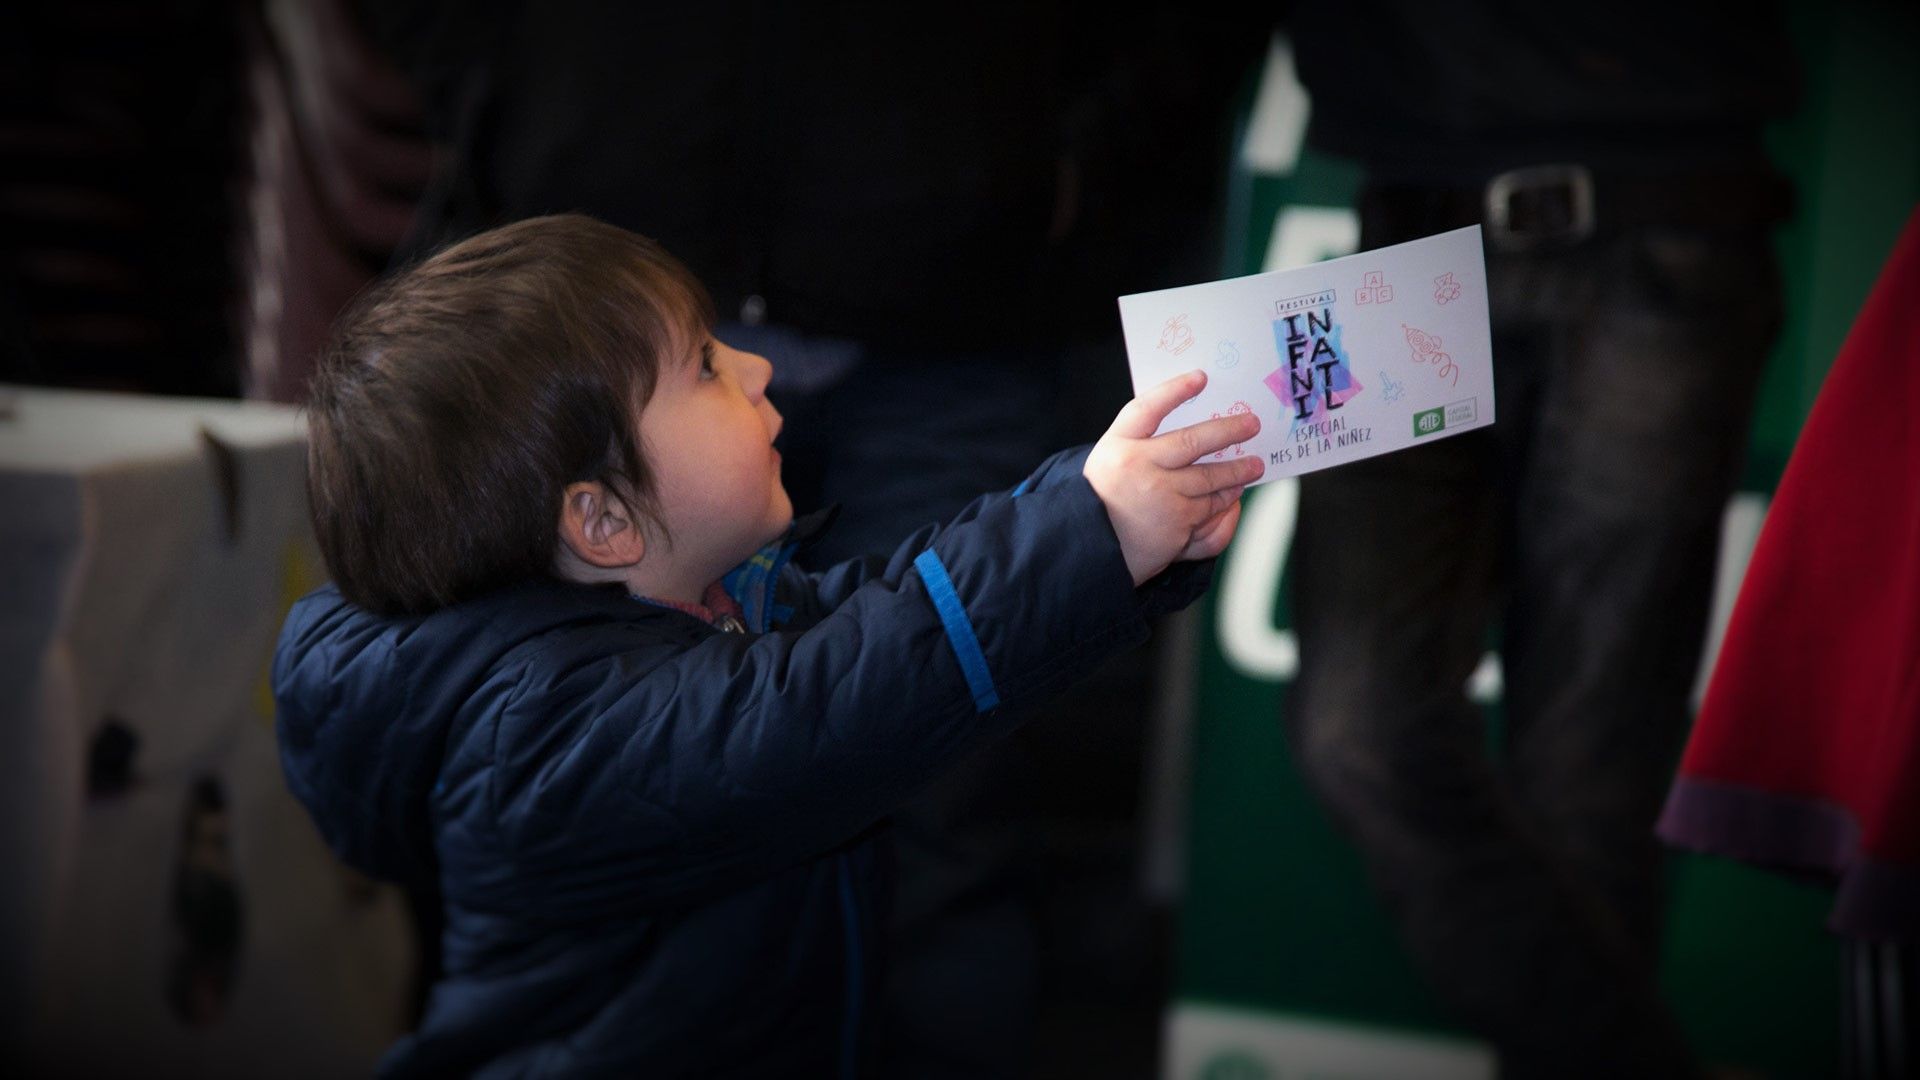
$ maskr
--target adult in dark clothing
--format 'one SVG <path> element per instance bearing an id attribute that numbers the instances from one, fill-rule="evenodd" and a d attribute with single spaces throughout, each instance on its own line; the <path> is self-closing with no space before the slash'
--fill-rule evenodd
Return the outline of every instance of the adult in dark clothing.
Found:
<path id="1" fill-rule="evenodd" d="M 1314 97 L 1310 144 L 1364 164 L 1360 244 L 1366 249 L 1477 222 L 1484 226 L 1500 422 L 1491 429 L 1303 478 L 1293 580 L 1302 669 L 1287 713 L 1294 756 L 1328 808 L 1357 844 L 1418 965 L 1457 1014 L 1497 1044 L 1504 1076 L 1683 1076 L 1696 1068 L 1655 987 L 1664 895 L 1652 824 L 1688 724 L 1690 686 L 1699 659 L 1722 511 L 1743 460 L 1750 404 L 1782 310 L 1770 228 L 1786 214 L 1790 194 L 1762 151 L 1761 126 L 1790 107 L 1795 88 L 1779 21 L 1744 12 L 1737 33 L 1708 10 L 1643 3 L 1548 10 L 1519 3 L 1304 5 L 1291 21 L 1299 72 Z M 1498 618 L 1507 724 L 1503 755 L 1489 759 L 1482 720 L 1463 689 Z"/>
<path id="2" fill-rule="evenodd" d="M 1217 15 L 1203 9 L 1117 14 L 1092 4 L 989 4 L 936 18 L 910 5 L 739 2 L 663 5 L 587 0 L 534 4 L 411 0 L 363 5 L 372 27 L 421 88 L 430 133 L 446 148 L 445 165 L 420 221 L 413 250 L 526 215 L 576 209 L 659 239 L 709 286 L 720 314 L 719 338 L 774 361 L 770 397 L 788 418 L 785 478 L 798 506 L 841 505 L 839 523 L 806 557 L 822 564 L 892 547 L 913 528 L 949 517 L 977 493 L 1013 485 L 1051 448 L 1075 439 L 1127 397 L 1113 297 L 1208 276 L 1213 266 L 1205 211 L 1217 191 L 1231 96 L 1263 42 L 1257 34 L 1221 50 Z M 1031 1041 L 1039 957 L 1020 846 L 1031 842 L 1030 824 L 982 795 L 987 777 L 1012 773 L 1019 748 L 1004 746 L 897 817 L 892 1070 L 904 1076 L 1017 1074 Z"/>

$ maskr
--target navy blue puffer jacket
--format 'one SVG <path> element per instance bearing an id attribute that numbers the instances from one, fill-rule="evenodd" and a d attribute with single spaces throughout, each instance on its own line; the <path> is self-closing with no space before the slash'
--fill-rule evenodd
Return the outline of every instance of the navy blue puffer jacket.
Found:
<path id="1" fill-rule="evenodd" d="M 1187 564 L 1136 591 L 1101 503 L 1081 476 L 1084 451 L 1054 457 L 1019 490 L 978 500 L 948 527 L 922 531 L 894 555 L 808 575 L 787 564 L 791 543 L 761 554 L 727 579 L 748 612 L 749 633 L 723 633 L 692 616 L 597 587 L 531 582 L 421 617 L 381 619 L 322 589 L 297 603 L 284 629 L 273 670 L 284 770 L 331 846 L 351 864 L 383 879 L 436 879 L 445 902 L 444 967 L 420 1027 L 383 1060 L 384 1075 L 852 1076 L 861 1074 L 870 992 L 877 978 L 875 824 L 954 761 L 1019 723 L 1014 713 L 1145 637 L 1149 616 L 1197 596 L 1208 568 Z"/>

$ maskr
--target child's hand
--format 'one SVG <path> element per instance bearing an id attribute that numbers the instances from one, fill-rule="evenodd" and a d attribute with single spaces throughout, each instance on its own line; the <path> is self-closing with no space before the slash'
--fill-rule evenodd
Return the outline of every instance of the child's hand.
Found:
<path id="1" fill-rule="evenodd" d="M 1136 586 L 1155 576 L 1176 560 L 1212 558 L 1223 550 L 1234 533 L 1239 516 L 1239 497 L 1247 484 L 1263 475 L 1264 467 L 1255 454 L 1218 462 L 1195 463 L 1201 458 L 1253 437 L 1260 429 L 1259 419 L 1250 413 L 1230 414 L 1155 436 L 1154 431 L 1174 408 L 1198 394 L 1206 384 L 1205 372 L 1197 370 L 1172 378 L 1125 405 L 1108 431 L 1092 449 L 1082 472 L 1106 508 Z"/>

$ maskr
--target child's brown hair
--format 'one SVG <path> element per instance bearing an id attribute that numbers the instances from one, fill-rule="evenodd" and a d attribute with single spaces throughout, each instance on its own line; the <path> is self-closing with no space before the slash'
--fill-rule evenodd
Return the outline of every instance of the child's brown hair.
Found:
<path id="1" fill-rule="evenodd" d="M 651 397 L 661 367 L 697 344 L 712 324 L 711 302 L 692 274 L 651 240 L 577 214 L 523 220 L 467 239 L 378 284 L 348 308 L 319 364 L 310 390 L 308 488 L 315 533 L 334 581 L 349 601 L 384 614 L 422 613 L 507 584 L 552 572 L 562 492 L 573 481 L 599 480 L 624 496 L 640 519 L 655 522 L 653 481 L 635 433 L 637 413 Z"/>

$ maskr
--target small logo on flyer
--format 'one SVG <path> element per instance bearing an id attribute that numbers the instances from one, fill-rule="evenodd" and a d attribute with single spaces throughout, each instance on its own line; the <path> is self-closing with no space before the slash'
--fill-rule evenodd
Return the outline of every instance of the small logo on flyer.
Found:
<path id="1" fill-rule="evenodd" d="M 1391 303 L 1394 293 L 1392 286 L 1386 284 L 1383 272 L 1370 270 L 1363 275 L 1363 283 L 1354 293 L 1354 303 L 1358 305 Z"/>
<path id="2" fill-rule="evenodd" d="M 1381 379 L 1383 403 L 1390 404 L 1397 402 L 1402 397 L 1404 390 L 1404 384 L 1391 378 L 1388 373 L 1383 370 L 1378 373 Z"/>
<path id="3" fill-rule="evenodd" d="M 1445 422 L 1447 426 L 1457 427 L 1474 423 L 1477 418 L 1477 398 L 1471 398 L 1448 404 L 1445 408 Z"/>
<path id="4" fill-rule="evenodd" d="M 1250 413 L 1253 411 L 1250 405 L 1243 401 L 1235 401 L 1226 412 L 1227 416 Z M 1243 444 L 1235 444 L 1229 448 L 1236 457 L 1244 454 Z M 1216 460 L 1227 456 L 1228 449 L 1224 449 L 1212 455 Z M 1222 419 L 1222 413 L 1216 412 L 1211 415 L 1211 419 Z"/>
<path id="5" fill-rule="evenodd" d="M 1441 350 L 1441 339 L 1417 328 L 1410 327 L 1402 323 L 1405 337 L 1412 350 L 1411 358 L 1414 363 L 1432 363 L 1438 377 L 1451 380 L 1449 385 L 1458 386 L 1459 369 L 1449 354 Z"/>
<path id="6" fill-rule="evenodd" d="M 1194 344 L 1194 336 L 1188 322 L 1188 315 L 1184 313 L 1169 318 L 1163 327 L 1158 343 L 1157 348 L 1177 356 L 1188 350 Z"/>
<path id="7" fill-rule="evenodd" d="M 1413 415 L 1413 434 L 1416 438 L 1440 432 L 1446 427 L 1445 410 L 1441 408 L 1435 408 L 1422 411 Z"/>
<path id="8" fill-rule="evenodd" d="M 1326 290 L 1319 292 L 1275 301 L 1275 315 L 1282 316 L 1291 312 L 1298 312 L 1310 308 L 1330 307 L 1337 299 L 1335 290 Z"/>

